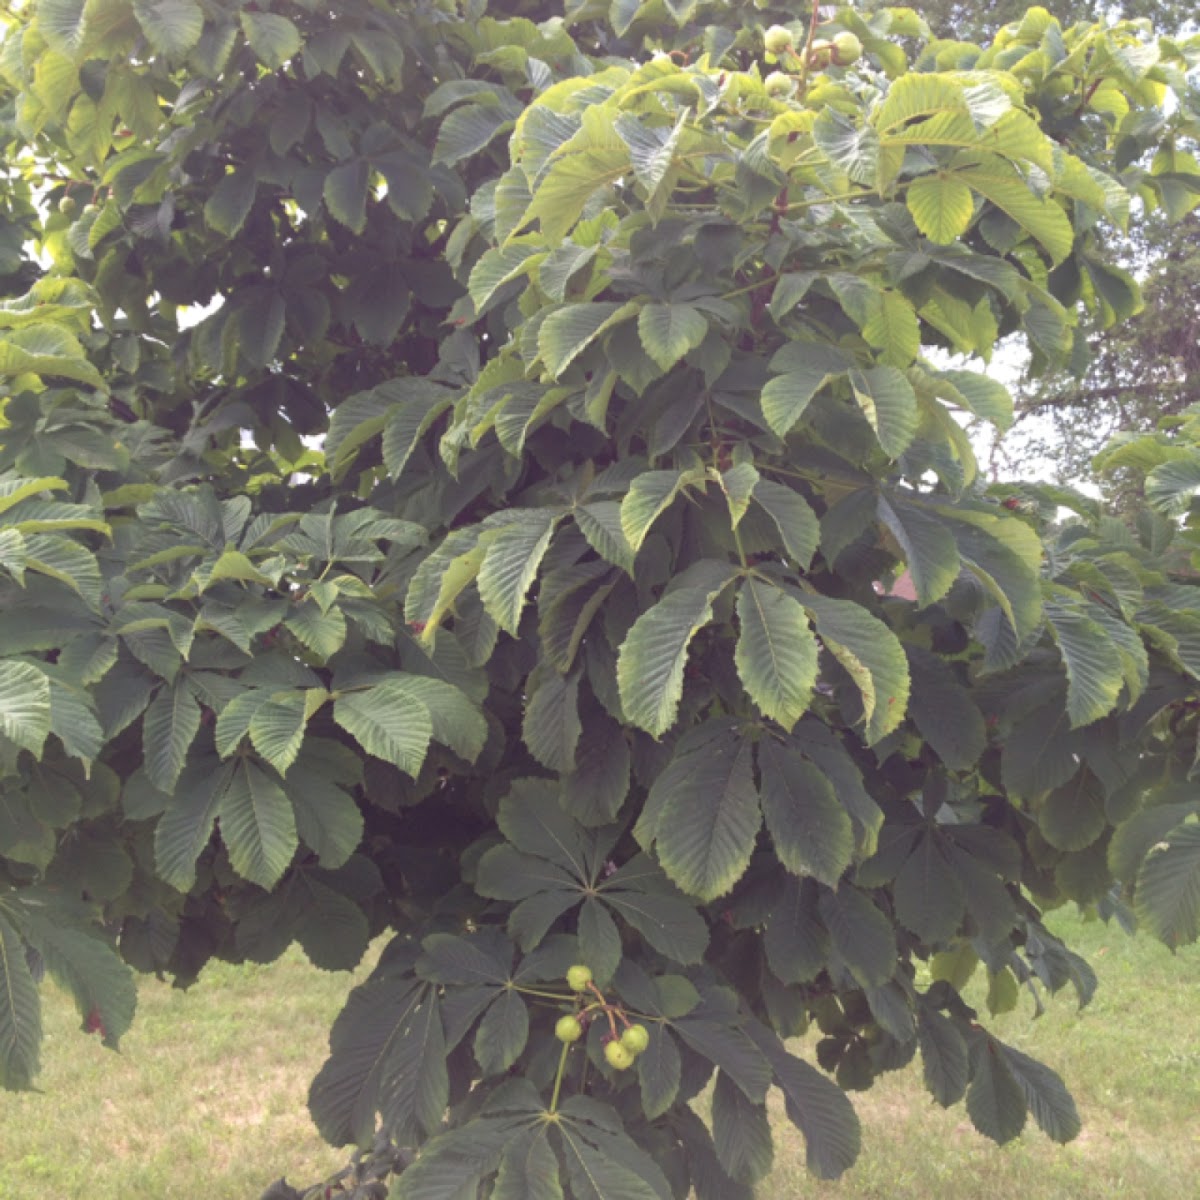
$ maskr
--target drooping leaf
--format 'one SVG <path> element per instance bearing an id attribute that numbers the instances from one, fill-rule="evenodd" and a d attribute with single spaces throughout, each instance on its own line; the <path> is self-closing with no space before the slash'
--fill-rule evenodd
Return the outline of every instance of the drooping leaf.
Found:
<path id="1" fill-rule="evenodd" d="M 16 930 L 0 915 L 0 1086 L 12 1090 L 26 1090 L 39 1070 L 39 1051 L 42 1035 L 40 1003 L 36 986 L 29 970 L 24 949 Z"/>

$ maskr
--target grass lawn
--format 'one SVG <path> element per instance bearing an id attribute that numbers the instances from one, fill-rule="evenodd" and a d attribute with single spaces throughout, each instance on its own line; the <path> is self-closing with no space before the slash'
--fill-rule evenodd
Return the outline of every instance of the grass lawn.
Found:
<path id="1" fill-rule="evenodd" d="M 318 1141 L 303 1104 L 308 1082 L 324 1057 L 328 1027 L 352 981 L 316 971 L 295 950 L 270 967 L 216 965 L 187 993 L 149 979 L 142 983 L 138 1017 L 118 1057 L 77 1032 L 75 1010 L 53 987 L 44 990 L 47 1039 L 39 1094 L 0 1094 L 0 1200 L 48 1195 L 60 1200 L 252 1200 L 282 1170 L 296 1183 L 311 1183 L 342 1164 L 345 1156 Z M 1031 1127 L 1017 1143 L 998 1149 L 974 1133 L 961 1106 L 944 1112 L 923 1091 L 918 1063 L 855 1098 L 864 1126 L 864 1151 L 855 1169 L 838 1184 L 817 1184 L 805 1176 L 803 1140 L 779 1113 L 774 1171 L 759 1190 L 774 1199 L 822 1194 L 840 1198 L 953 1196 L 958 1200 L 1027 1195 L 1043 1200 L 1128 1195 L 1143 1200 L 1194 1196 L 1200 1176 L 1200 948 L 1187 948 L 1174 959 L 1162 946 L 1062 913 L 1051 924 L 1091 961 L 1102 982 L 1096 999 L 1080 1014 L 1064 992 L 1035 1023 L 1026 1005 L 994 1023 L 1001 1036 L 1061 1071 L 1073 1090 L 1085 1124 L 1079 1140 L 1062 1149 Z"/>

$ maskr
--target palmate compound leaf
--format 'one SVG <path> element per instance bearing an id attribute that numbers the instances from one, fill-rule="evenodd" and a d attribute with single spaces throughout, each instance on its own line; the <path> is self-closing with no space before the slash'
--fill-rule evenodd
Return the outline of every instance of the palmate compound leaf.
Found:
<path id="1" fill-rule="evenodd" d="M 538 946 L 553 923 L 583 903 L 577 922 L 581 955 L 598 980 L 605 984 L 616 970 L 622 955 L 622 941 L 613 917 L 618 917 L 642 935 L 656 951 L 685 965 L 700 962 L 709 943 L 706 922 L 666 879 L 661 868 L 646 855 L 637 855 L 614 872 L 604 873 L 604 862 L 615 840 L 614 828 L 587 829 L 562 810 L 554 786 L 547 780 L 519 780 L 501 802 L 500 825 L 510 841 L 485 852 L 477 868 L 475 887 L 480 894 L 515 903 L 508 930 L 524 951 Z"/>
<path id="2" fill-rule="evenodd" d="M 703 561 L 675 581 L 677 585 L 635 622 L 620 650 L 617 669 L 621 700 L 626 719 L 657 738 L 674 724 L 683 690 L 684 672 L 691 639 L 711 619 L 713 603 L 733 578 L 734 570 L 727 564 Z"/>
<path id="3" fill-rule="evenodd" d="M 818 635 L 825 646 L 847 671 L 861 694 L 865 740 L 871 745 L 897 727 L 904 718 L 909 698 L 910 680 L 906 657 L 900 642 L 887 626 L 855 602 L 804 593 L 799 598 L 813 618 Z"/>
<path id="4" fill-rule="evenodd" d="M 0 915 L 0 1087 L 12 1090 L 28 1089 L 39 1068 L 39 1051 L 42 1035 L 40 1003 L 37 987 L 29 970 L 24 947 L 16 931 L 9 922 Z"/>
<path id="5" fill-rule="evenodd" d="M 739 675 L 748 693 L 763 714 L 777 721 L 789 732 L 808 708 L 818 671 L 818 649 L 803 606 L 787 591 L 761 580 L 750 577 L 741 586 L 737 606 L 739 633 L 735 659 Z"/>
<path id="6" fill-rule="evenodd" d="M 795 341 L 788 344 L 775 354 L 770 363 L 771 370 L 778 373 L 768 380 L 761 393 L 762 412 L 770 428 L 781 437 L 786 436 L 797 423 L 816 394 L 830 381 L 844 374 L 850 365 L 848 358 L 839 350 L 826 344 Z"/>

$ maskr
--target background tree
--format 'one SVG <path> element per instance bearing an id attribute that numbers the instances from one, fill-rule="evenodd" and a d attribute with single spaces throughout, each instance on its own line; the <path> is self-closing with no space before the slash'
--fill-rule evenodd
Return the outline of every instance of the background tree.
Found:
<path id="1" fill-rule="evenodd" d="M 986 375 L 936 367 L 923 348 L 979 352 L 1010 333 L 1028 338 L 1046 370 L 1070 356 L 1079 315 L 1136 306 L 1137 284 L 1108 254 L 1134 188 L 1165 198 L 1188 176 L 1157 150 L 1196 131 L 1189 80 L 1198 49 L 1131 25 L 1067 30 L 1036 9 L 988 48 L 935 40 L 909 9 L 763 29 L 787 14 L 725 4 L 526 6 L 152 0 L 46 0 L 10 19 L 1 54 L 11 297 L 0 306 L 0 565 L 5 573 L 0 621 L 0 1080 L 28 1087 L 39 1055 L 38 980 L 47 971 L 76 994 L 84 1027 L 114 1044 L 133 1018 L 132 967 L 190 982 L 210 958 L 270 960 L 296 939 L 318 967 L 352 967 L 376 933 L 393 934 L 371 978 L 352 993 L 309 1101 L 324 1136 L 363 1149 L 346 1190 L 400 1196 L 745 1197 L 771 1163 L 766 1093 L 781 1089 L 816 1174 L 836 1177 L 858 1154 L 858 1124 L 845 1093 L 921 1054 L 930 1091 L 1003 1143 L 1032 1116 L 1053 1139 L 1074 1137 L 1079 1118 L 1058 1076 L 989 1034 L 958 990 L 973 969 L 987 970 L 993 1012 L 1014 1004 L 1021 984 L 1090 997 L 1095 977 L 1041 922 L 1041 909 L 1068 899 L 1120 909 L 1172 944 L 1196 939 L 1200 852 L 1192 793 L 1200 607 L 1166 572 L 1191 543 L 1162 512 L 1131 528 L 1060 492 L 988 498 L 956 412 L 1007 425 L 1012 399 Z M 1188 448 L 1165 434 L 1147 460 L 1164 513 L 1189 504 Z M 784 1046 L 813 1020 L 823 1033 L 815 1066 Z M 1082 510 L 1065 532 L 1039 522 L 1065 499 Z M 902 569 L 914 579 L 916 604 L 885 594 Z M 688 1104 L 713 1080 L 711 1126 Z"/>
<path id="2" fill-rule="evenodd" d="M 994 438 L 990 472 L 1005 479 L 1052 478 L 1065 483 L 1087 479 L 1099 484 L 1109 499 L 1126 506 L 1139 500 L 1139 477 L 1125 473 L 1097 474 L 1092 462 L 1105 444 L 1118 433 L 1140 434 L 1153 430 L 1161 416 L 1180 413 L 1199 398 L 1196 354 L 1200 338 L 1200 261 L 1200 223 L 1191 211 L 1200 201 L 1200 197 L 1185 182 L 1164 197 L 1140 196 L 1147 210 L 1122 236 L 1118 258 L 1142 283 L 1140 311 L 1113 313 L 1079 327 L 1075 352 L 1068 368 L 1046 373 L 1036 370 L 1016 384 L 1017 427 L 1001 442 Z M 935 2 L 920 8 L 935 35 L 984 43 L 1006 23 L 1019 20 L 1025 6 L 1005 0 L 995 6 Z M 1119 19 L 1150 19 L 1162 34 L 1183 35 L 1195 19 L 1192 6 L 1173 3 L 1128 3 L 1116 6 L 1089 0 L 1070 0 L 1052 9 L 1062 24 Z M 1196 146 L 1188 139 L 1170 150 L 1194 170 Z"/>

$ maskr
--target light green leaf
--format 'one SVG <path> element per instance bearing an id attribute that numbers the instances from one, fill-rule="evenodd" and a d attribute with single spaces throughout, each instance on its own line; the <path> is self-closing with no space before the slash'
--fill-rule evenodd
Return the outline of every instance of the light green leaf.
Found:
<path id="1" fill-rule="evenodd" d="M 391 763 L 414 778 L 418 775 L 433 734 L 433 725 L 428 707 L 405 688 L 402 679 L 377 685 L 363 691 L 344 694 L 334 704 L 334 720 L 356 739 L 366 752 Z"/>
<path id="2" fill-rule="evenodd" d="M 503 131 L 511 127 L 513 119 L 510 112 L 503 107 L 479 104 L 467 104 L 451 112 L 441 124 L 433 153 L 433 162 L 452 164 L 472 156 L 485 148 Z"/>
<path id="3" fill-rule="evenodd" d="M 94 366 L 87 360 L 84 349 L 73 335 L 61 326 L 41 323 L 6 331 L 0 337 L 0 375 L 16 376 L 28 373 L 62 377 L 103 389 L 104 380 Z"/>
<path id="4" fill-rule="evenodd" d="M 763 414 L 770 428 L 781 437 L 786 436 L 799 420 L 817 392 L 839 372 L 830 372 L 826 363 L 818 361 L 810 365 L 800 366 L 783 374 L 772 377 L 763 388 L 761 394 Z"/>
<path id="5" fill-rule="evenodd" d="M 1052 199 L 1037 195 L 1014 169 L 994 159 L 990 165 L 986 163 L 957 172 L 957 177 L 1010 217 L 1046 249 L 1055 265 L 1061 262 L 1070 254 L 1074 244 L 1074 231 L 1062 207 Z"/>
<path id="6" fill-rule="evenodd" d="M 240 16 L 242 28 L 248 42 L 260 60 L 271 70 L 278 70 L 302 48 L 302 41 L 299 31 L 292 21 L 285 17 L 260 11 L 243 11 Z"/>
<path id="7" fill-rule="evenodd" d="M 477 708 L 460 688 L 445 680 L 419 675 L 408 674 L 392 681 L 397 688 L 420 701 L 427 708 L 432 724 L 432 737 L 451 749 L 460 757 L 470 762 L 475 760 L 483 750 L 488 734 L 487 722 Z"/>
<path id="8" fill-rule="evenodd" d="M 468 284 L 468 290 L 477 315 L 484 314 L 491 299 L 504 284 L 526 275 L 532 266 L 531 259 L 545 252 L 541 238 L 514 239 L 502 246 L 489 249 L 477 261 L 471 271 Z"/>
<path id="9" fill-rule="evenodd" d="M 8 660 L 0 662 L 0 731 L 15 744 L 40 757 L 46 736 L 50 732 L 51 720 L 50 686 L 47 676 L 31 664 Z"/>
<path id="10" fill-rule="evenodd" d="M 681 303 L 654 303 L 644 307 L 638 315 L 638 330 L 641 342 L 648 355 L 665 371 L 669 370 L 691 350 L 700 345 L 708 331 L 708 322 L 702 313 L 692 305 Z"/>
<path id="11" fill-rule="evenodd" d="M 748 693 L 763 714 L 778 721 L 788 732 L 808 709 L 818 670 L 818 650 L 803 606 L 787 591 L 750 577 L 741 586 L 737 607 L 739 634 L 735 655 L 737 670 Z"/>
<path id="12" fill-rule="evenodd" d="M 578 221 L 586 205 L 596 192 L 625 175 L 630 168 L 628 149 L 622 146 L 587 147 L 557 156 L 542 179 L 531 202 L 520 219 L 516 232 L 536 219 L 540 221 L 541 231 L 552 244 L 565 237 Z"/>
<path id="13" fill-rule="evenodd" d="M 65 55 L 74 56 L 83 48 L 87 35 L 87 22 L 85 18 L 85 0 L 39 0 L 36 10 L 37 18 L 37 28 L 51 48 Z"/>
<path id="14" fill-rule="evenodd" d="M 910 185 L 906 195 L 906 205 L 920 231 L 933 242 L 944 245 L 952 244 L 966 232 L 974 216 L 974 201 L 969 187 L 952 175 L 934 174 L 917 177 Z"/>
<path id="15" fill-rule="evenodd" d="M 909 300 L 898 291 L 885 291 L 879 293 L 870 307 L 870 315 L 862 327 L 863 336 L 869 344 L 880 352 L 880 361 L 893 367 L 904 368 L 911 364 L 920 349 L 920 329 L 916 312 Z"/>
<path id="16" fill-rule="evenodd" d="M 634 113 L 624 113 L 614 121 L 613 128 L 629 149 L 630 162 L 636 177 L 646 190 L 648 203 L 653 205 L 660 196 L 660 190 L 667 179 L 689 112 L 683 110 L 674 125 L 651 127 L 645 124 Z"/>
<path id="17" fill-rule="evenodd" d="M 848 672 L 861 694 L 865 737 L 868 744 L 872 744 L 897 727 L 903 719 L 907 708 L 910 683 L 906 657 L 901 644 L 889 628 L 855 602 L 805 594 L 800 599 L 814 619 L 817 632 L 826 647 Z"/>

